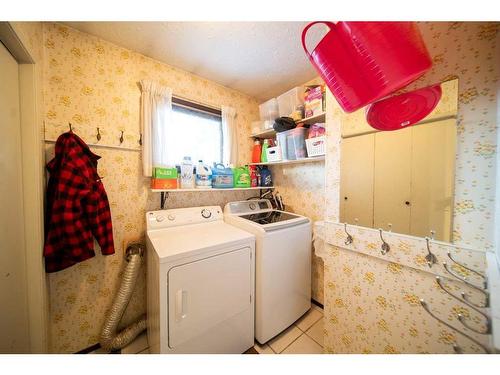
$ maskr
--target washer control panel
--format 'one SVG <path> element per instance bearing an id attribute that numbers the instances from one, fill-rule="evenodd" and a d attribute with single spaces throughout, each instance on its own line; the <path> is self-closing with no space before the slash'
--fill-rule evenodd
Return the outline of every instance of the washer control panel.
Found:
<path id="1" fill-rule="evenodd" d="M 203 207 L 195 207 L 189 208 L 171 209 L 147 212 L 146 217 L 147 229 L 158 229 L 184 225 L 194 224 L 219 220 L 223 221 L 223 213 L 221 207 L 217 206 L 205 206 Z"/>
<path id="2" fill-rule="evenodd" d="M 251 213 L 268 210 L 273 209 L 270 201 L 266 199 L 258 199 L 260 200 L 239 201 L 227 203 L 225 207 L 225 212 L 228 214 L 244 214 Z"/>

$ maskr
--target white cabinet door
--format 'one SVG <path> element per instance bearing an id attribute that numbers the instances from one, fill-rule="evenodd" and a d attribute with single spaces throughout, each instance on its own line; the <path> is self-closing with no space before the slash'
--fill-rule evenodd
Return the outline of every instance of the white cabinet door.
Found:
<path id="1" fill-rule="evenodd" d="M 375 134 L 365 135 L 342 139 L 341 148 L 341 158 L 340 217 L 341 222 L 354 224 L 356 219 L 358 219 L 358 224 L 367 227 L 373 227 L 373 200 L 374 166 L 374 146 Z"/>
<path id="2" fill-rule="evenodd" d="M 456 137 L 456 120 L 450 119 L 417 126 L 412 128 L 412 141 L 411 212 L 410 234 L 420 237 L 429 236 L 430 230 L 436 231 L 436 240 L 451 241 L 454 185 Z"/>
<path id="3" fill-rule="evenodd" d="M 218 324 L 248 309 L 251 305 L 251 295 L 253 295 L 251 250 L 248 246 L 244 248 L 205 259 L 174 267 L 168 273 L 168 316 L 169 345 L 172 349 L 201 335 L 206 331 Z M 215 342 L 218 337 L 214 337 Z"/>
<path id="4" fill-rule="evenodd" d="M 410 227 L 410 220 L 411 194 L 410 190 L 411 164 L 411 128 L 389 132 L 381 132 L 375 134 L 375 157 L 374 180 L 374 227 L 379 228 L 388 229 L 388 224 L 392 223 L 392 230 L 399 233 L 409 233 Z"/>

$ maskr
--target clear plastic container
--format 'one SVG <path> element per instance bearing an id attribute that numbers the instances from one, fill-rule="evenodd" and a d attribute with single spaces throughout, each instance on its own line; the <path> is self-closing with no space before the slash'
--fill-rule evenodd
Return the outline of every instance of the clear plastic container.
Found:
<path id="1" fill-rule="evenodd" d="M 287 155 L 289 160 L 303 159 L 307 157 L 307 152 L 305 140 L 307 135 L 307 129 L 302 127 L 298 127 L 300 128 L 295 128 L 291 130 L 287 131 Z"/>
<path id="2" fill-rule="evenodd" d="M 280 132 L 276 133 L 276 138 L 278 146 L 280 147 L 282 160 L 288 160 L 287 149 L 287 145 L 286 140 L 287 136 L 287 132 Z"/>
<path id="3" fill-rule="evenodd" d="M 280 117 L 291 117 L 292 113 L 297 109 L 297 107 L 304 104 L 304 100 L 305 86 L 299 86 L 292 89 L 277 97 L 278 107 L 278 112 Z"/>
<path id="4" fill-rule="evenodd" d="M 284 160 L 291 160 L 302 159 L 307 158 L 307 152 L 305 140 L 306 139 L 308 128 L 299 127 L 283 132 L 277 133 L 277 143 L 281 146 L 282 158 Z"/>
<path id="5" fill-rule="evenodd" d="M 278 104 L 277 98 L 273 98 L 259 105 L 260 120 L 265 121 L 270 121 L 274 122 L 275 119 L 279 117 Z"/>

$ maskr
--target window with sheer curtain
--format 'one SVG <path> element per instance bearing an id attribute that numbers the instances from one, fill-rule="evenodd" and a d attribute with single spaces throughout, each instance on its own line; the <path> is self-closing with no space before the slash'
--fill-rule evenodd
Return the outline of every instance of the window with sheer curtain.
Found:
<path id="1" fill-rule="evenodd" d="M 168 150 L 168 160 L 169 164 L 176 165 L 180 164 L 184 156 L 190 156 L 193 163 L 195 164 L 200 160 L 207 164 L 219 163 L 223 161 L 223 146 L 224 142 L 221 115 L 214 110 L 210 113 L 203 110 L 197 105 L 190 106 L 188 102 L 183 101 L 181 105 L 175 97 L 172 104 L 172 122 L 167 131 L 166 147 Z"/>

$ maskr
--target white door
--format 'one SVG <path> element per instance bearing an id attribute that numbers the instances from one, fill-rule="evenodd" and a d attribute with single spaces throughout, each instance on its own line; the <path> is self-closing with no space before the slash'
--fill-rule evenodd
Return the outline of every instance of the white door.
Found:
<path id="1" fill-rule="evenodd" d="M 19 81 L 18 64 L 4 46 L 0 42 L 0 174 L 1 178 L 0 189 L 0 353 L 24 353 L 29 352 L 29 340 L 27 294 L 25 257 L 24 238 L 24 226 L 22 184 L 22 163 L 19 97 Z"/>
<path id="2" fill-rule="evenodd" d="M 245 248 L 205 259 L 174 267 L 168 272 L 168 327 L 169 347 L 173 349 L 182 344 L 201 336 L 204 332 L 246 310 L 251 306 L 252 286 L 252 266 L 251 251 L 250 247 Z M 219 339 L 213 336 L 214 343 Z"/>
<path id="3" fill-rule="evenodd" d="M 406 129 L 389 132 L 380 132 L 375 134 L 375 157 L 374 180 L 374 227 L 379 228 L 388 229 L 388 224 L 392 223 L 392 230 L 399 233 L 410 233 L 411 183 L 411 127 Z"/>
<path id="4" fill-rule="evenodd" d="M 355 224 L 357 219 L 359 225 L 367 227 L 373 227 L 373 198 L 374 176 L 374 134 L 367 134 L 369 135 L 358 136 L 342 139 L 341 148 L 341 179 L 340 196 L 341 200 L 340 207 L 340 221 Z"/>

